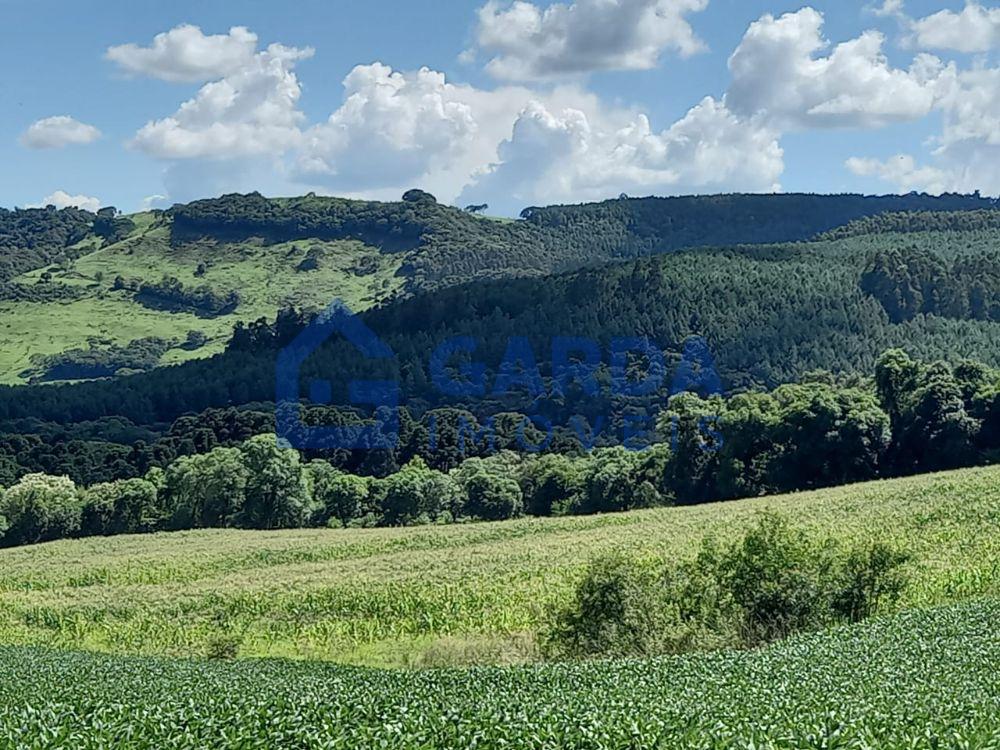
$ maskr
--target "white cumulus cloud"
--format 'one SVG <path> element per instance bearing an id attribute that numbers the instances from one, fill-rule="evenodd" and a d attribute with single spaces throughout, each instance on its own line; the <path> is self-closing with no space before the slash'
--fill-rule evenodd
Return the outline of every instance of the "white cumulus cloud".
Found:
<path id="1" fill-rule="evenodd" d="M 783 154 L 773 132 L 755 122 L 740 121 L 723 104 L 709 97 L 691 109 L 686 116 L 664 131 L 654 133 L 646 116 L 587 112 L 570 108 L 555 112 L 534 101 L 518 117 L 511 137 L 499 148 L 499 161 L 484 170 L 462 196 L 460 201 L 485 202 L 506 211 L 529 204 L 572 202 L 603 199 L 621 192 L 637 192 L 641 194 L 719 191 L 771 191 L 779 189 L 778 181 L 783 170 Z"/>
<path id="2" fill-rule="evenodd" d="M 22 134 L 20 141 L 24 146 L 35 149 L 45 149 L 60 148 L 70 145 L 90 144 L 100 138 L 101 134 L 99 129 L 91 125 L 83 123 L 69 116 L 61 115 L 46 118 L 36 121 Z"/>
<path id="3" fill-rule="evenodd" d="M 877 16 L 882 17 L 890 17 L 901 18 L 905 17 L 905 11 L 904 0 L 882 0 L 881 4 L 876 6 L 870 6 L 868 9 Z"/>
<path id="4" fill-rule="evenodd" d="M 93 212 L 95 212 L 101 208 L 101 201 L 97 198 L 84 195 L 72 195 L 62 190 L 58 190 L 47 196 L 37 203 L 28 205 L 27 208 L 43 208 L 47 206 L 52 205 L 59 209 L 70 207 L 74 207 Z"/>
<path id="5" fill-rule="evenodd" d="M 244 27 L 232 27 L 227 34 L 205 35 L 199 27 L 185 24 L 155 36 L 151 46 L 145 47 L 132 43 L 109 47 L 105 56 L 130 74 L 138 74 L 173 82 L 203 82 L 227 76 L 248 65 L 256 52 L 258 37 Z"/>
<path id="6" fill-rule="evenodd" d="M 935 109 L 941 113 L 943 124 L 941 133 L 930 141 L 931 152 L 923 164 L 911 154 L 901 154 L 884 161 L 870 158 L 857 158 L 849 160 L 847 167 L 856 174 L 873 175 L 903 190 L 915 189 L 936 192 L 948 191 L 967 192 L 978 190 L 994 195 L 1000 194 L 1000 68 L 975 68 L 960 72 L 954 64 L 947 66 L 938 83 Z"/>
<path id="7" fill-rule="evenodd" d="M 307 130 L 299 165 L 301 173 L 332 187 L 360 190 L 386 183 L 397 184 L 420 177 L 442 162 L 453 160 L 472 147 L 481 130 L 479 115 L 468 101 L 470 90 L 447 83 L 443 74 L 426 68 L 410 73 L 397 72 L 380 63 L 355 67 L 344 81 L 344 102 L 326 121 Z"/>
<path id="8" fill-rule="evenodd" d="M 814 9 L 807 7 L 777 18 L 767 14 L 751 25 L 728 63 L 733 78 L 726 97 L 727 107 L 742 117 L 758 115 L 784 129 L 838 127 L 879 127 L 890 123 L 917 119 L 928 114 L 934 101 L 934 85 L 942 67 L 937 59 L 927 55 L 919 55 L 908 70 L 893 68 L 883 54 L 884 36 L 878 31 L 867 31 L 832 48 L 822 35 L 823 15 Z"/>
<path id="9" fill-rule="evenodd" d="M 335 191 L 396 198 L 405 187 L 421 185 L 446 201 L 488 202 L 494 209 L 512 213 L 533 202 L 603 198 L 629 190 L 646 192 L 703 189 L 774 189 L 782 170 L 782 152 L 770 130 L 754 121 L 742 122 L 715 99 L 708 98 L 665 131 L 654 132 L 647 117 L 639 112 L 608 106 L 592 93 L 572 85 L 541 91 L 512 85 L 489 90 L 449 83 L 442 73 L 426 69 L 401 73 L 379 63 L 356 67 L 344 81 L 344 102 L 326 121 L 307 130 L 294 172 L 301 181 Z"/>
<path id="10" fill-rule="evenodd" d="M 954 50 L 965 53 L 985 52 L 1000 47 L 1000 7 L 987 8 L 974 1 L 969 1 L 961 12 L 943 10 L 912 22 L 912 36 L 911 43 L 922 49 Z"/>
<path id="11" fill-rule="evenodd" d="M 475 48 L 467 54 L 488 57 L 487 69 L 494 77 L 510 80 L 532 80 L 604 70 L 636 70 L 654 68 L 662 53 L 671 49 L 684 57 L 704 50 L 705 46 L 696 35 L 685 16 L 707 8 L 708 0 L 577 0 L 571 3 L 555 3 L 543 9 L 533 3 L 520 0 L 503 5 L 495 0 L 491 0 L 478 11 Z"/>
<path id="12" fill-rule="evenodd" d="M 853 173 L 860 176 L 874 176 L 883 181 L 891 183 L 903 193 L 916 190 L 937 193 L 946 192 L 950 187 L 950 177 L 944 170 L 924 165 L 918 165 L 914 157 L 908 154 L 899 154 L 884 160 L 869 158 L 852 157 L 846 161 L 847 168 Z"/>
<path id="13" fill-rule="evenodd" d="M 312 50 L 292 48 L 274 44 L 247 60 L 241 68 L 219 80 L 205 84 L 193 98 L 183 103 L 173 115 L 148 123 L 136 133 L 130 145 L 156 157 L 166 159 L 185 159 L 200 158 L 217 160 L 263 155 L 278 156 L 297 145 L 301 137 L 300 124 L 304 117 L 297 107 L 302 88 L 293 70 L 296 62 L 312 55 Z"/>

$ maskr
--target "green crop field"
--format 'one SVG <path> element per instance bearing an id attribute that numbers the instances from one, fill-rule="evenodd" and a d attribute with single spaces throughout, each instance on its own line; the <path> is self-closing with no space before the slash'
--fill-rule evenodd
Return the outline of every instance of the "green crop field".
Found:
<path id="1" fill-rule="evenodd" d="M 16 648 L 0 649 L 0 744 L 6 747 L 87 750 L 106 747 L 200 749 L 205 748 L 420 748 L 519 748 L 588 750 L 697 749 L 980 750 L 1000 747 L 1000 687 L 995 668 L 1000 659 L 1000 605 L 986 601 L 906 613 L 853 627 L 798 637 L 758 651 L 722 652 L 647 660 L 397 672 L 282 661 L 215 662 L 98 656 Z"/>
<path id="2" fill-rule="evenodd" d="M 602 550 L 619 549 L 674 561 L 691 557 L 705 535 L 731 539 L 752 524 L 763 510 L 777 511 L 816 534 L 853 542 L 880 538 L 904 546 L 914 557 L 908 565 L 911 581 L 899 606 L 923 607 L 1000 594 L 1000 467 L 960 471 L 722 504 L 660 509 L 605 516 L 526 519 L 503 523 L 393 529 L 261 531 L 211 530 L 142 536 L 82 539 L 0 551 L 0 644 L 53 646 L 126 654 L 193 656 L 206 655 L 219 640 L 231 643 L 242 657 L 297 657 L 378 666 L 457 664 L 531 659 L 533 639 L 550 604 L 566 602 L 587 561 Z"/>
<path id="3" fill-rule="evenodd" d="M 363 310 L 398 290 L 404 280 L 396 274 L 402 262 L 401 256 L 382 253 L 359 242 L 307 240 L 273 244 L 259 242 L 222 243 L 208 240 L 177 247 L 169 245 L 169 226 L 151 224 L 149 215 L 131 216 L 138 228 L 125 240 L 88 253 L 59 267 L 37 269 L 14 279 L 30 288 L 47 271 L 53 284 L 81 289 L 81 298 L 48 302 L 1 301 L 0 311 L 0 384 L 22 383 L 32 355 L 50 355 L 76 348 L 86 348 L 90 339 L 123 346 L 138 338 L 159 337 L 178 342 L 161 360 L 161 364 L 172 364 L 221 352 L 237 321 L 249 321 L 264 317 L 272 320 L 280 307 L 290 304 L 302 308 L 321 308 L 338 298 L 354 310 Z M 237 291 L 241 302 L 234 313 L 206 319 L 189 312 L 169 312 L 147 308 L 133 299 L 129 291 L 112 289 L 116 276 L 156 283 L 168 275 L 189 286 L 207 285 L 220 294 Z M 191 329 L 202 332 L 209 339 L 204 346 L 191 351 L 180 346 Z M 296 270 L 311 250 L 320 259 L 315 270 Z M 206 264 L 203 275 L 196 275 L 200 263 Z"/>

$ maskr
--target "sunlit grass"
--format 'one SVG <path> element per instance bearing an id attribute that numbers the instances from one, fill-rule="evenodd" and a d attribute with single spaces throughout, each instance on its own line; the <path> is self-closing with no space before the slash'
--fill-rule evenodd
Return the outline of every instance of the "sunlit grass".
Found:
<path id="1" fill-rule="evenodd" d="M 599 552 L 617 548 L 676 561 L 691 555 L 706 534 L 729 539 L 747 527 L 762 510 L 776 510 L 817 534 L 851 542 L 885 538 L 912 552 L 911 583 L 900 606 L 923 606 L 1000 593 L 1000 467 L 886 481 L 806 493 L 693 507 L 661 509 L 603 516 L 521 520 L 504 523 L 366 530 L 304 530 L 273 532 L 215 530 L 71 541 L 0 551 L 0 643 L 54 645 L 126 653 L 188 655 L 203 653 L 210 640 L 224 635 L 238 643 L 240 655 L 304 657 L 373 664 L 395 664 L 415 660 L 456 638 L 468 652 L 502 650 L 505 642 L 520 655 L 550 604 L 565 602 L 586 561 Z"/>

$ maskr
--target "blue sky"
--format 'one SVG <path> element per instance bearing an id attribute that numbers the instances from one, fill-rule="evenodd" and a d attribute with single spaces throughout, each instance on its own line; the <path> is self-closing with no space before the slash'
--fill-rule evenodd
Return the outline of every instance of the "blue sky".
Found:
<path id="1" fill-rule="evenodd" d="M 326 193 L 391 199 L 410 186 L 426 187 L 448 202 L 488 202 L 497 212 L 512 213 L 531 203 L 589 200 L 608 196 L 749 190 L 890 192 L 910 189 L 1000 192 L 1000 71 L 1000 10 L 994 3 L 915 0 L 867 3 L 734 0 L 570 0 L 534 3 L 395 0 L 372 3 L 309 0 L 288 2 L 162 2 L 1 0 L 0 60 L 6 73 L 0 86 L 0 158 L 5 166 L 0 205 L 30 205 L 48 199 L 137 210 L 148 197 L 155 206 L 231 190 L 257 189 L 267 194 Z M 343 82 L 358 65 L 348 93 Z M 153 37 L 165 34 L 159 53 Z"/>

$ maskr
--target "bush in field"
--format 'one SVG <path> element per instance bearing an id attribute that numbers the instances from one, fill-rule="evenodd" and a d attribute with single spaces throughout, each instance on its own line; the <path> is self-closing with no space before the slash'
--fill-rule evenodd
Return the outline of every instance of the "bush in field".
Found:
<path id="1" fill-rule="evenodd" d="M 577 588 L 573 602 L 568 607 L 557 614 L 545 639 L 545 646 L 551 655 L 576 657 L 599 655 L 615 656 L 648 655 L 665 651 L 669 632 L 676 623 L 676 619 L 671 617 L 665 589 L 657 566 L 627 557 L 619 553 L 612 553 L 592 561 Z"/>
<path id="2" fill-rule="evenodd" d="M 905 588 L 907 579 L 901 567 L 911 558 L 908 554 L 892 548 L 882 543 L 875 543 L 866 548 L 852 551 L 843 563 L 839 573 L 839 583 L 832 602 L 834 610 L 839 616 L 853 622 L 858 622 L 872 616 L 882 605 L 895 603 Z"/>
<path id="3" fill-rule="evenodd" d="M 728 645 L 753 646 L 835 623 L 861 621 L 900 597 L 907 579 L 901 567 L 909 557 L 880 543 L 844 552 L 831 542 L 819 542 L 792 528 L 779 516 L 765 515 L 744 537 L 723 548 L 706 539 L 697 558 L 677 565 L 658 567 L 617 554 L 592 561 L 569 606 L 555 613 L 544 639 L 551 654 L 567 656 L 640 654 L 675 651 L 683 648 Z"/>
<path id="4" fill-rule="evenodd" d="M 815 546 L 803 532 L 792 530 L 781 517 L 767 515 L 738 542 L 732 545 L 719 560 L 719 577 L 723 588 L 741 613 L 741 639 L 748 643 L 768 642 L 795 632 L 821 626 L 830 621 L 831 615 L 827 576 L 830 563 L 829 550 Z"/>
<path id="5" fill-rule="evenodd" d="M 79 532 L 81 521 L 81 501 L 75 485 L 68 477 L 59 477 L 42 474 L 29 474 L 5 491 L 0 499 L 0 517 L 6 519 L 7 530 L 3 537 L 3 545 L 10 546 L 48 541 L 72 536 Z"/>
<path id="6" fill-rule="evenodd" d="M 279 447 L 275 434 L 257 435 L 246 442 L 238 449 L 247 478 L 244 503 L 236 518 L 236 525 L 246 528 L 271 529 L 304 527 L 313 514 L 314 508 L 307 474 L 296 449 Z"/>
<path id="7" fill-rule="evenodd" d="M 94 485 L 83 492 L 82 533 L 91 535 L 131 534 L 155 530 L 163 521 L 163 512 L 158 500 L 158 493 L 155 485 L 143 479 L 131 479 Z"/>

